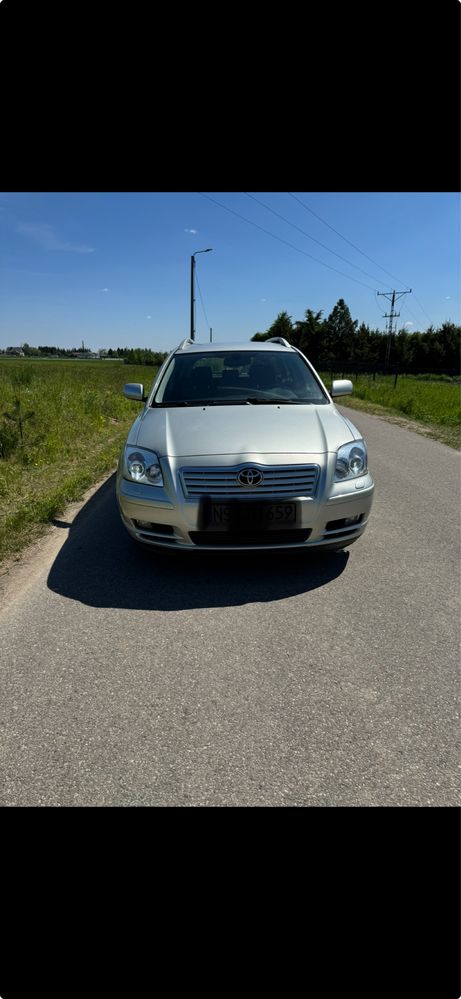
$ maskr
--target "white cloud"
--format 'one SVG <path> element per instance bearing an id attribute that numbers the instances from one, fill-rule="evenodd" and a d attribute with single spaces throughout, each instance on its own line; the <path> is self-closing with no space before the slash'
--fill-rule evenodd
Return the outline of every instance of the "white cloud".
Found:
<path id="1" fill-rule="evenodd" d="M 447 295 L 449 296 L 445 296 L 445 300 L 451 300 L 451 296 Z"/>
<path id="2" fill-rule="evenodd" d="M 151 319 L 152 318 L 151 315 L 147 315 L 146 317 L 147 319 Z"/>
<path id="3" fill-rule="evenodd" d="M 40 224 L 19 223 L 16 227 L 18 232 L 30 237 L 46 249 L 67 251 L 66 252 L 86 253 L 94 253 L 94 248 L 85 245 L 66 242 L 61 240 L 50 225 L 44 224 Z"/>
<path id="4" fill-rule="evenodd" d="M 405 327 L 409 327 L 413 325 L 413 322 L 411 321 L 407 321 L 404 325 Z"/>
<path id="5" fill-rule="evenodd" d="M 99 289 L 99 291 L 103 292 L 107 292 L 110 290 L 107 287 Z"/>
<path id="6" fill-rule="evenodd" d="M 193 234 L 197 234 L 198 232 L 198 230 L 191 228 L 185 228 L 184 231 Z"/>
<path id="7" fill-rule="evenodd" d="M 267 300 L 266 298 L 262 298 L 261 297 L 260 302 L 266 302 Z"/>

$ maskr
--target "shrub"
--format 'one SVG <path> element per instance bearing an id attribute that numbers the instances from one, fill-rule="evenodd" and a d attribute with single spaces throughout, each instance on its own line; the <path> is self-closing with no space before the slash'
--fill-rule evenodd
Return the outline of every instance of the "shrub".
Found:
<path id="1" fill-rule="evenodd" d="M 0 459 L 6 459 L 13 454 L 19 444 L 19 433 L 15 426 L 14 426 L 9 423 L 3 422 L 0 426 Z"/>

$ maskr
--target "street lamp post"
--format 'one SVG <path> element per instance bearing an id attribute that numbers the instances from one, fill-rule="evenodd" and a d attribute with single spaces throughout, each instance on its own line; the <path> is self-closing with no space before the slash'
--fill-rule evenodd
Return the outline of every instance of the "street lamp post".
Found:
<path id="1" fill-rule="evenodd" d="M 211 252 L 212 248 L 208 248 L 200 251 L 196 251 L 191 257 L 191 293 L 190 316 L 190 339 L 195 342 L 195 256 L 199 253 Z"/>

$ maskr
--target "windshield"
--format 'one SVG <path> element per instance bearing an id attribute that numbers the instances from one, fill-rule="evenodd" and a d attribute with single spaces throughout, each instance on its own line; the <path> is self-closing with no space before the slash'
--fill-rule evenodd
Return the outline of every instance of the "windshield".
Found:
<path id="1" fill-rule="evenodd" d="M 285 351 L 218 351 L 174 354 L 152 402 L 153 406 L 173 406 L 269 404 L 274 403 L 323 405 L 329 402 L 319 383 L 299 353 Z"/>

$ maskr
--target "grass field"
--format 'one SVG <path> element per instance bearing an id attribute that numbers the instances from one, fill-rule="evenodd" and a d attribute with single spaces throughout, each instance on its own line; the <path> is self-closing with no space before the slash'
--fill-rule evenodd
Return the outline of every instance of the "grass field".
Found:
<path id="1" fill-rule="evenodd" d="M 427 376 L 399 375 L 394 388 L 394 375 L 376 375 L 374 382 L 371 374 L 361 374 L 353 377 L 354 390 L 352 396 L 338 397 L 338 404 L 386 417 L 392 414 L 413 424 L 414 429 L 455 448 L 460 448 L 461 406 L 461 385 L 455 380 L 438 380 L 430 381 Z M 322 377 L 328 389 L 331 384 L 330 376 L 326 374 Z"/>
<path id="2" fill-rule="evenodd" d="M 17 552 L 43 532 L 45 524 L 62 512 L 68 503 L 81 497 L 84 491 L 116 466 L 121 445 L 141 405 L 127 401 L 121 393 L 126 381 L 140 381 L 149 389 L 157 370 L 149 366 L 127 366 L 120 362 L 63 360 L 57 361 L 22 359 L 0 359 L 0 561 Z M 416 430 L 434 437 L 453 447 L 459 447 L 461 395 L 459 384 L 400 376 L 394 389 L 394 377 L 360 375 L 354 382 L 354 395 L 337 399 L 338 403 L 400 421 L 404 419 Z M 325 374 L 324 380 L 328 387 L 331 379 Z"/>
<path id="3" fill-rule="evenodd" d="M 96 361 L 50 361 L 22 359 L 0 361 L 0 559 L 13 554 L 43 532 L 43 525 L 61 512 L 70 501 L 80 498 L 84 491 L 115 467 L 123 440 L 141 405 L 124 399 L 122 388 L 126 381 L 142 381 L 147 388 L 152 384 L 157 368 L 128 366 L 120 362 Z"/>

